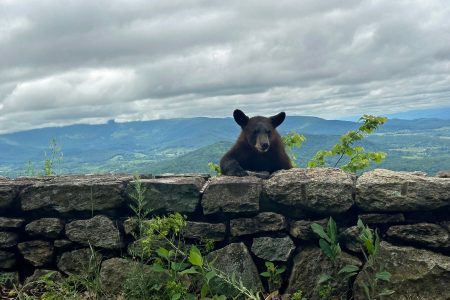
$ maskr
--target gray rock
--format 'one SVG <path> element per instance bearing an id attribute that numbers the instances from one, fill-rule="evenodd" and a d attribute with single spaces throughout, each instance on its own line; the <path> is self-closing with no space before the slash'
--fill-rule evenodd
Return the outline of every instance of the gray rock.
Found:
<path id="1" fill-rule="evenodd" d="M 12 218 L 0 217 L 0 229 L 10 229 L 21 228 L 23 224 L 25 221 L 24 219 L 16 218 Z"/>
<path id="2" fill-rule="evenodd" d="M 55 282 L 60 281 L 63 279 L 62 275 L 59 271 L 55 270 L 45 269 L 36 269 L 32 275 L 26 278 L 24 282 L 26 286 L 27 285 L 36 282 L 42 279 L 42 277 L 50 273 L 52 273 L 50 274 L 48 279 L 55 281 Z"/>
<path id="3" fill-rule="evenodd" d="M 222 273 L 232 277 L 233 273 L 237 280 L 241 280 L 245 287 L 255 292 L 260 291 L 263 289 L 259 274 L 246 246 L 242 243 L 232 243 L 221 249 L 212 252 L 207 255 L 206 258 L 208 262 L 213 262 L 213 266 Z M 218 294 L 224 294 L 231 297 L 237 295 L 236 290 L 217 278 L 214 278 L 212 283 L 213 291 Z"/>
<path id="4" fill-rule="evenodd" d="M 194 177 L 168 177 L 153 179 L 141 179 L 142 188 L 145 189 L 144 195 L 146 203 L 146 209 L 153 211 L 161 211 L 187 213 L 194 212 L 199 204 L 200 198 L 200 192 L 206 180 L 200 176 Z M 130 197 L 135 191 L 134 181 L 127 186 L 127 193 Z"/>
<path id="5" fill-rule="evenodd" d="M 389 283 L 379 281 L 380 289 L 386 288 L 395 291 L 394 295 L 383 297 L 383 299 L 401 300 L 414 299 L 424 299 L 445 300 L 450 299 L 450 289 L 447 288 L 450 281 L 450 257 L 425 250 L 416 249 L 412 247 L 400 247 L 392 245 L 386 242 L 381 242 L 379 261 L 383 263 L 386 271 L 390 272 L 392 276 Z M 364 273 L 360 272 L 357 277 L 355 282 L 353 295 L 355 299 L 366 299 L 363 293 L 362 286 Z"/>
<path id="6" fill-rule="evenodd" d="M 226 176 L 220 176 L 218 177 L 212 178 L 205 189 L 202 199 L 202 205 L 204 214 L 211 214 L 219 212 L 232 213 L 255 212 L 259 211 L 259 202 L 262 189 L 262 179 L 251 176 L 242 177 Z"/>
<path id="7" fill-rule="evenodd" d="M 137 275 L 141 278 L 144 278 L 146 286 L 151 286 L 164 280 L 166 274 L 160 273 L 155 273 L 149 265 L 145 265 L 134 261 L 121 258 L 112 258 L 102 262 L 100 273 L 100 281 L 103 288 L 107 293 L 109 295 L 119 295 L 123 290 L 124 283 L 129 280 L 130 276 Z"/>
<path id="8" fill-rule="evenodd" d="M 419 224 L 401 225 L 391 226 L 386 233 L 390 238 L 394 240 L 398 240 L 406 243 L 410 243 L 424 246 L 432 248 L 450 249 L 450 235 L 448 231 L 442 227 L 438 225 L 430 223 L 417 223 Z"/>
<path id="9" fill-rule="evenodd" d="M 294 257 L 292 270 L 290 276 L 287 290 L 292 291 L 303 290 L 303 296 L 312 300 L 321 299 L 318 293 L 320 285 L 318 283 L 320 276 L 324 274 L 332 274 L 348 264 L 359 266 L 361 266 L 361 261 L 357 258 L 343 252 L 340 258 L 338 258 L 336 267 L 334 268 L 331 262 L 322 252 L 319 248 L 309 247 L 303 249 Z M 343 280 L 338 282 L 333 293 L 334 296 L 339 295 L 345 295 L 345 292 L 350 289 L 349 284 L 350 283 Z M 337 298 L 330 298 L 333 299 L 340 299 L 339 297 Z M 354 298 L 357 299 L 364 299 L 362 298 Z"/>
<path id="10" fill-rule="evenodd" d="M 121 235 L 119 231 L 112 221 L 107 216 L 99 215 L 90 219 L 74 221 L 66 225 L 65 230 L 66 235 L 71 241 L 90 246 L 110 249 L 117 249 L 122 247 Z"/>
<path id="11" fill-rule="evenodd" d="M 57 248 L 62 249 L 66 249 L 70 247 L 73 243 L 72 241 L 64 239 L 54 240 L 54 247 Z"/>
<path id="12" fill-rule="evenodd" d="M 0 209 L 4 209 L 9 207 L 13 202 L 19 191 L 18 187 L 12 185 L 11 181 L 1 181 L 0 184 Z"/>
<path id="13" fill-rule="evenodd" d="M 436 177 L 443 178 L 450 178 L 450 170 L 446 171 L 439 171 L 436 175 Z"/>
<path id="14" fill-rule="evenodd" d="M 370 214 L 360 214 L 358 217 L 362 220 L 364 224 L 385 224 L 396 223 L 400 223 L 405 221 L 404 213 L 388 214 L 368 213 Z"/>
<path id="15" fill-rule="evenodd" d="M 282 215 L 270 212 L 263 212 L 254 217 L 250 218 L 239 218 L 230 220 L 231 234 L 233 236 L 238 236 L 251 234 L 265 232 L 269 232 L 282 231 L 286 230 L 287 224 L 286 218 Z"/>
<path id="16" fill-rule="evenodd" d="M 361 247 L 362 247 L 362 243 L 359 237 L 360 235 L 360 231 L 357 226 L 352 226 L 348 228 L 347 228 L 341 233 L 339 237 L 341 242 L 345 248 L 351 251 L 356 252 L 362 252 Z"/>
<path id="17" fill-rule="evenodd" d="M 445 178 L 441 178 L 420 176 L 406 172 L 397 172 L 381 169 L 378 169 L 365 173 L 358 178 L 356 186 L 357 191 L 356 196 L 356 203 L 359 208 L 365 211 L 375 212 L 410 211 L 431 210 L 440 208 L 450 206 L 450 180 Z"/>
<path id="18" fill-rule="evenodd" d="M 44 182 L 39 181 L 24 189 L 21 194 L 21 204 L 22 210 L 27 211 L 42 209 L 47 209 L 56 211 L 60 213 L 65 213 L 75 211 L 86 211 L 86 212 L 107 210 L 119 207 L 125 202 L 121 194 L 127 181 L 131 180 L 132 176 L 124 177 L 108 175 L 96 176 L 66 176 L 54 177 Z"/>
<path id="19" fill-rule="evenodd" d="M 341 213 L 347 211 L 354 203 L 352 196 L 354 189 L 354 176 L 338 169 L 326 168 L 321 168 L 305 169 L 296 168 L 288 170 L 284 170 L 274 173 L 269 180 L 264 181 L 264 189 L 269 198 L 274 202 L 293 207 L 323 214 Z"/>
<path id="20" fill-rule="evenodd" d="M 184 230 L 184 237 L 194 239 L 201 239 L 206 238 L 211 239 L 215 241 L 223 241 L 225 237 L 226 229 L 226 225 L 222 223 L 215 223 L 197 222 L 187 221 L 186 226 Z"/>
<path id="21" fill-rule="evenodd" d="M 8 248 L 17 245 L 18 241 L 18 234 L 14 232 L 1 232 L 0 230 L 0 248 Z"/>
<path id="22" fill-rule="evenodd" d="M 251 250 L 256 256 L 267 261 L 288 261 L 295 249 L 295 245 L 289 236 L 280 238 L 262 237 L 253 239 Z"/>
<path id="23" fill-rule="evenodd" d="M 294 221 L 290 223 L 290 235 L 295 238 L 297 238 L 303 240 L 313 240 L 318 239 L 317 235 L 312 231 L 311 226 L 314 223 L 321 224 L 319 225 L 325 226 L 327 225 L 328 219 L 319 219 L 321 220 L 314 221 L 302 220 Z"/>
<path id="24" fill-rule="evenodd" d="M 56 218 L 41 218 L 30 223 L 26 225 L 25 230 L 30 236 L 42 236 L 48 238 L 54 239 L 59 237 L 62 232 L 64 228 L 64 223 L 60 219 Z"/>
<path id="25" fill-rule="evenodd" d="M 84 249 L 79 249 L 68 252 L 64 252 L 59 259 L 57 265 L 59 270 L 67 274 L 81 274 L 91 272 L 100 266 L 102 260 L 102 256 L 99 252 L 94 252 L 89 248 L 82 248 Z"/>
<path id="26" fill-rule="evenodd" d="M 34 240 L 35 241 L 30 241 L 19 243 L 18 246 L 19 251 L 27 261 L 29 261 L 33 266 L 38 267 L 50 264 L 53 259 L 54 248 L 52 244 L 46 241 Z"/>
<path id="27" fill-rule="evenodd" d="M 0 250 L 0 269 L 9 269 L 15 266 L 16 262 L 15 254 L 7 251 Z"/>

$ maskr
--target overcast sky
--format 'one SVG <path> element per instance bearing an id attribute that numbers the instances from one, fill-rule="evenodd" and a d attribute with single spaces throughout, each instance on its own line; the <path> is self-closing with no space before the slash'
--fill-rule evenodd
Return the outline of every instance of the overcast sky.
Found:
<path id="1" fill-rule="evenodd" d="M 289 115 L 313 115 L 330 119 L 367 113 L 384 114 L 416 109 L 450 106 L 450 6 L 448 0 L 399 1 L 395 0 L 365 1 L 341 0 L 259 1 L 178 1 L 46 0 L 38 1 L 0 0 L 0 133 L 50 126 L 80 123 L 101 123 L 114 118 L 117 122 L 165 118 L 202 116 L 217 117 L 230 116 L 236 107 L 252 114 L 272 115 L 282 110 Z"/>

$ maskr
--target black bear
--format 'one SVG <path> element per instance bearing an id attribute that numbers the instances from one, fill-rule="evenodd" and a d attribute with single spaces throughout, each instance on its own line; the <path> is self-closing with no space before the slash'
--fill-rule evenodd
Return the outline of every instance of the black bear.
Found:
<path id="1" fill-rule="evenodd" d="M 241 133 L 233 147 L 224 155 L 220 162 L 222 174 L 232 176 L 245 176 L 249 174 L 245 171 L 267 171 L 271 173 L 283 169 L 290 169 L 292 166 L 289 158 L 285 151 L 281 138 L 276 129 L 284 120 L 287 115 L 283 112 L 269 118 L 260 116 L 250 118 L 244 114 L 241 110 L 236 109 L 233 114 L 234 119 L 242 129 Z"/>

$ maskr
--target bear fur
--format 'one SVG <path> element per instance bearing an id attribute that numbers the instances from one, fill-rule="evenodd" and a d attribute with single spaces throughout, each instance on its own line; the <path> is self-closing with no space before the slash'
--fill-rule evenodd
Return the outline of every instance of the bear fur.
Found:
<path id="1" fill-rule="evenodd" d="M 264 171 L 271 173 L 283 169 L 288 169 L 292 168 L 290 159 L 286 153 L 282 140 L 276 129 L 285 119 L 286 114 L 283 112 L 269 118 L 260 116 L 249 118 L 240 110 L 236 109 L 233 114 L 235 120 L 242 130 L 235 144 L 223 157 L 220 162 L 221 171 L 223 175 L 234 176 L 244 176 L 248 175 L 247 171 L 259 172 Z"/>

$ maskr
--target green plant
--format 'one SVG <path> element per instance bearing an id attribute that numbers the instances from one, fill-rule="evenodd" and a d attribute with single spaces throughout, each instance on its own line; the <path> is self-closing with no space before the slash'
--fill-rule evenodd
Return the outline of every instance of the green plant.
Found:
<path id="1" fill-rule="evenodd" d="M 217 164 L 212 162 L 208 162 L 208 168 L 211 173 L 215 173 L 217 176 L 221 175 L 221 170 L 220 165 Z"/>
<path id="2" fill-rule="evenodd" d="M 259 274 L 268 280 L 269 290 L 272 291 L 278 290 L 281 286 L 282 280 L 281 275 L 284 271 L 285 273 L 286 268 L 285 266 L 277 267 L 273 262 L 267 261 L 265 263 L 266 269 L 267 270 Z"/>
<path id="3" fill-rule="evenodd" d="M 282 141 L 285 146 L 286 149 L 290 158 L 291 162 L 294 167 L 298 167 L 297 161 L 297 157 L 294 152 L 293 149 L 294 147 L 299 148 L 306 139 L 304 136 L 299 134 L 299 133 L 292 131 L 290 131 L 290 132 L 283 136 L 282 137 Z"/>
<path id="4" fill-rule="evenodd" d="M 361 280 L 364 293 L 368 300 L 377 299 L 381 299 L 385 296 L 393 294 L 395 291 L 380 287 L 379 283 L 380 281 L 389 282 L 391 277 L 390 273 L 384 269 L 384 264 L 379 260 L 380 243 L 381 241 L 378 232 L 371 229 L 359 219 L 358 218 L 357 226 L 360 231 L 359 239 L 361 240 L 364 246 L 362 249 L 365 260 L 365 266 L 361 272 Z"/>
<path id="5" fill-rule="evenodd" d="M 62 161 L 63 159 L 63 154 L 60 146 L 58 146 L 56 138 L 52 138 L 50 141 L 50 146 L 51 154 L 47 156 L 47 152 L 44 152 L 45 159 L 44 164 L 44 172 L 45 176 L 56 175 L 57 171 L 57 169 L 56 169 Z"/>
<path id="6" fill-rule="evenodd" d="M 319 245 L 322 251 L 332 263 L 332 274 L 322 274 L 318 279 L 319 288 L 318 292 L 320 297 L 325 298 L 329 297 L 334 292 L 336 284 L 342 281 L 346 281 L 357 274 L 359 267 L 354 265 L 346 265 L 338 270 L 337 260 L 341 255 L 342 252 L 338 240 L 338 235 L 337 226 L 333 218 L 330 217 L 325 230 L 320 224 L 314 223 L 311 226 L 313 232 L 319 236 Z"/>
<path id="7" fill-rule="evenodd" d="M 355 142 L 363 140 L 368 135 L 374 132 L 378 127 L 386 122 L 388 118 L 369 115 L 364 115 L 359 119 L 362 121 L 362 125 L 356 130 L 352 130 L 348 132 L 340 137 L 340 142 L 332 147 L 331 150 L 326 150 L 318 151 L 312 159 L 308 163 L 308 168 L 322 167 L 327 165 L 326 158 L 334 156 L 339 157 L 333 167 L 339 167 L 343 170 L 349 172 L 354 173 L 369 167 L 371 162 L 380 163 L 385 159 L 387 153 L 379 152 L 366 152 L 362 146 L 354 145 Z M 346 163 L 339 166 L 345 155 L 349 158 Z"/>
<path id="8" fill-rule="evenodd" d="M 308 300 L 304 297 L 303 296 L 303 292 L 300 290 L 298 290 L 291 294 L 291 298 L 289 299 L 294 300 Z"/>

